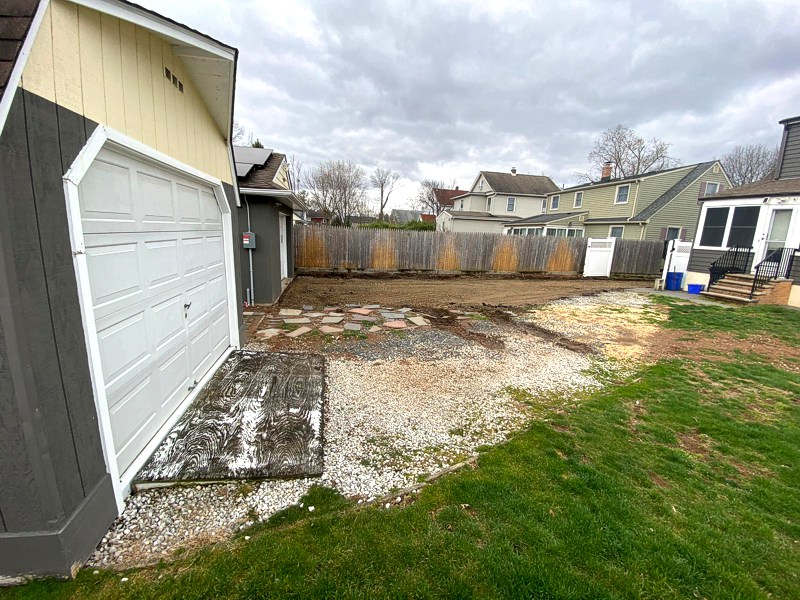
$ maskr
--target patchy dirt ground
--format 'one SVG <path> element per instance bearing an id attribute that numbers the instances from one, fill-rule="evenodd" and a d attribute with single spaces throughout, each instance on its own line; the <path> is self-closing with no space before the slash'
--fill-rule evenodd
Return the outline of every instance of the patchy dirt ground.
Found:
<path id="1" fill-rule="evenodd" d="M 609 290 L 642 287 L 642 281 L 597 280 L 583 279 L 505 279 L 483 276 L 462 276 L 446 278 L 398 276 L 393 278 L 383 277 L 324 277 L 298 276 L 287 289 L 280 302 L 281 306 L 293 307 L 305 304 L 316 305 L 343 305 L 351 303 L 365 304 L 373 303 L 391 306 L 407 305 L 422 308 L 477 308 L 485 306 L 529 306 L 543 304 L 557 299 Z"/>

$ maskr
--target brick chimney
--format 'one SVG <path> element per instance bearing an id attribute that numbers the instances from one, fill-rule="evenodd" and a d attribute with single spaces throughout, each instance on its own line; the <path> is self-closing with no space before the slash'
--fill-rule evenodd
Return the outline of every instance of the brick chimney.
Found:
<path id="1" fill-rule="evenodd" d="M 511 174 L 515 176 L 517 175 L 517 169 L 516 167 L 512 167 L 511 170 Z"/>
<path id="2" fill-rule="evenodd" d="M 605 182 L 611 180 L 612 170 L 612 162 L 608 161 L 604 163 L 602 170 L 600 182 Z"/>

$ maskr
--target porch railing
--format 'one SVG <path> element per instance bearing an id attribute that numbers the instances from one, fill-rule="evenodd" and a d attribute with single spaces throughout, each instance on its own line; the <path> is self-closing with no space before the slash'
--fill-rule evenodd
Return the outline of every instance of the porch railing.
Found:
<path id="1" fill-rule="evenodd" d="M 792 269 L 795 256 L 798 249 L 790 248 L 780 248 L 770 251 L 765 258 L 755 267 L 753 282 L 750 294 L 751 299 L 756 291 L 772 279 L 783 278 L 788 278 Z"/>
<path id="2" fill-rule="evenodd" d="M 732 273 L 746 273 L 750 257 L 751 248 L 747 247 L 731 247 L 721 256 L 712 262 L 709 268 L 710 279 L 709 286 L 714 285 L 727 274 Z"/>

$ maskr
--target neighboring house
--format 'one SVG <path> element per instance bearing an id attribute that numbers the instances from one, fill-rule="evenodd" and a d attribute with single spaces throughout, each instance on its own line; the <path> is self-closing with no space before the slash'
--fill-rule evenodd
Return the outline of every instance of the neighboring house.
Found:
<path id="1" fill-rule="evenodd" d="M 710 295 L 722 295 L 728 299 L 761 300 L 800 307 L 800 252 L 796 252 L 800 245 L 800 116 L 779 121 L 784 127 L 777 168 L 773 177 L 757 182 L 727 189 L 702 199 L 698 223 L 699 234 L 695 239 L 685 279 L 686 283 L 711 284 Z M 759 273 L 759 280 L 753 287 L 753 276 Z M 755 291 L 751 299 L 750 291 Z"/>
<path id="2" fill-rule="evenodd" d="M 445 209 L 452 208 L 454 204 L 454 198 L 464 194 L 464 190 L 459 190 L 457 185 L 455 189 L 433 188 L 434 198 L 440 212 Z"/>
<path id="3" fill-rule="evenodd" d="M 543 202 L 547 194 L 558 189 L 549 177 L 523 174 L 517 174 L 516 168 L 512 168 L 510 173 L 481 171 L 469 191 L 453 198 L 453 207 L 445 210 L 437 216 L 436 222 L 438 231 L 504 233 L 504 224 L 540 214 Z"/>
<path id="4" fill-rule="evenodd" d="M 435 223 L 436 221 L 436 215 L 424 213 L 422 213 L 419 217 L 419 221 L 424 222 L 428 222 Z"/>
<path id="5" fill-rule="evenodd" d="M 5 0 L 0 3 L 0 165 L 0 501 L 0 576 L 43 574 L 66 576 L 91 553 L 122 509 L 132 478 L 207 380 L 244 337 L 239 271 L 237 194 L 230 143 L 237 50 L 134 4 L 117 0 Z"/>
<path id="6" fill-rule="evenodd" d="M 374 216 L 362 216 L 354 215 L 349 217 L 349 220 L 351 227 L 357 227 L 361 225 L 364 225 L 375 222 L 379 219 Z"/>
<path id="7" fill-rule="evenodd" d="M 571 187 L 549 193 L 538 214 L 525 219 L 505 223 L 506 232 L 516 234 L 603 238 L 611 237 L 652 241 L 676 239 L 689 240 L 694 239 L 696 222 L 699 211 L 698 198 L 732 186 L 719 161 L 710 161 L 677 168 L 612 179 L 610 165 L 605 165 L 601 181 Z"/>
<path id="8" fill-rule="evenodd" d="M 389 220 L 392 222 L 403 225 L 413 222 L 418 221 L 422 211 L 401 209 L 392 209 Z"/>
<path id="9" fill-rule="evenodd" d="M 239 227 L 241 235 L 241 283 L 243 296 L 248 304 L 271 304 L 277 300 L 294 275 L 294 258 L 292 250 L 292 227 L 296 211 L 303 213 L 307 208 L 292 190 L 290 185 L 288 164 L 285 155 L 263 148 L 233 147 L 240 196 L 242 200 L 239 210 Z"/>
<path id="10" fill-rule="evenodd" d="M 315 210 L 310 210 L 306 212 L 306 214 L 308 220 L 311 224 L 322 225 L 328 224 L 330 220 L 323 211 Z"/>

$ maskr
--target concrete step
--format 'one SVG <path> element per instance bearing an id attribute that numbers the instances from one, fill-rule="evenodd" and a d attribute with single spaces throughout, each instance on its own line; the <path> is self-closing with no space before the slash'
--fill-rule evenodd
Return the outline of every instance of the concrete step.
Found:
<path id="1" fill-rule="evenodd" d="M 754 276 L 751 274 L 727 273 L 723 278 L 727 278 L 752 282 Z"/>
<path id="2" fill-rule="evenodd" d="M 757 300 L 744 297 L 727 294 L 719 293 L 712 291 L 704 291 L 700 293 L 702 296 L 714 298 L 737 303 L 749 304 L 753 304 L 757 303 Z"/>
<path id="3" fill-rule="evenodd" d="M 751 286 L 743 287 L 745 286 L 726 285 L 722 282 L 718 282 L 709 288 L 709 291 L 713 291 L 733 295 L 743 295 L 749 298 L 751 291 Z M 766 291 L 762 289 L 756 290 L 753 294 L 754 297 L 762 296 L 766 294 Z"/>

